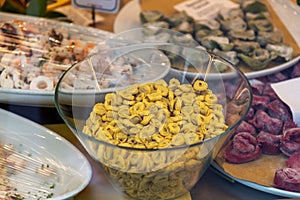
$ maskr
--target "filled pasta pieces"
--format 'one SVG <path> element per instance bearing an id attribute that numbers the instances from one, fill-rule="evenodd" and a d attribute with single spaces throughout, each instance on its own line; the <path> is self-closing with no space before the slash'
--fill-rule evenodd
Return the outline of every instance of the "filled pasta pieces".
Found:
<path id="1" fill-rule="evenodd" d="M 227 129 L 222 105 L 218 103 L 218 97 L 210 90 L 208 85 L 205 81 L 197 80 L 192 84 L 181 84 L 179 80 L 172 78 L 167 82 L 163 80 L 130 86 L 126 89 L 106 94 L 104 102 L 100 102 L 95 105 L 82 131 L 89 136 L 106 144 L 95 145 L 98 160 L 102 163 L 104 169 L 125 194 L 136 199 L 163 199 L 177 196 L 188 191 L 189 187 L 197 182 L 199 175 L 199 168 L 205 167 L 203 164 L 211 160 L 210 149 L 216 141 L 219 135 Z M 209 145 L 192 145 L 206 141 Z"/>
<path id="2" fill-rule="evenodd" d="M 300 129 L 294 121 L 292 115 L 288 106 L 278 98 L 276 94 L 270 85 L 274 83 L 292 78 L 299 77 L 300 62 L 291 69 L 257 79 L 250 80 L 253 93 L 253 100 L 252 105 L 245 119 L 239 125 L 235 131 L 234 135 L 230 144 L 219 153 L 216 161 L 224 170 L 224 171 L 237 178 L 250 181 L 265 186 L 269 186 L 295 192 L 300 192 L 299 187 L 299 176 L 300 134 Z"/>

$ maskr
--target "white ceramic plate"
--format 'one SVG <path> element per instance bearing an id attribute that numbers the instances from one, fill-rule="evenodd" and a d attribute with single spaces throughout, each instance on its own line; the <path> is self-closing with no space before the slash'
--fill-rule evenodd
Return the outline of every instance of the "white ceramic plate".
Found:
<path id="1" fill-rule="evenodd" d="M 43 199 L 49 199 L 44 197 L 50 192 L 52 193 L 50 199 L 55 200 L 67 199 L 77 194 L 87 186 L 91 178 L 92 172 L 91 167 L 88 161 L 81 152 L 65 139 L 53 132 L 31 121 L 4 110 L 0 109 L 0 140 L 2 144 L 13 144 L 15 156 L 21 156 L 22 170 L 16 170 L 9 178 L 10 182 L 7 184 L 15 189 L 14 191 L 27 197 L 26 199 L 33 199 L 31 195 L 35 195 Z M 46 167 L 49 173 L 44 174 L 42 173 Z M 30 187 L 26 184 L 31 184 L 31 187 Z M 20 183 L 17 182 L 18 179 Z"/>
<path id="2" fill-rule="evenodd" d="M 139 4 L 139 0 L 132 0 L 123 7 L 117 16 L 114 23 L 114 33 L 119 33 L 130 29 L 137 28 L 141 27 L 141 25 L 139 17 L 139 13 L 141 12 L 141 8 Z M 249 78 L 256 78 L 272 74 L 281 71 L 290 67 L 297 63 L 300 59 L 300 55 L 298 55 L 298 56 L 287 62 L 278 65 L 271 68 L 269 68 L 257 71 L 250 72 L 246 72 L 245 75 Z M 285 12 L 292 12 L 292 10 L 289 10 L 289 7 L 287 7 Z"/>
<path id="3" fill-rule="evenodd" d="M 22 22 L 28 23 L 31 27 L 34 33 L 31 33 L 31 40 L 25 39 L 23 45 L 27 45 L 33 51 L 33 56 L 29 57 L 29 58 L 33 64 L 30 65 L 28 60 L 22 64 L 23 68 L 21 67 L 23 71 L 30 66 L 34 65 L 35 66 L 38 61 L 43 62 L 50 63 L 50 74 L 52 73 L 56 75 L 46 75 L 54 79 L 54 85 L 53 89 L 45 90 L 16 89 L 6 89 L 0 85 L 0 103 L 3 103 L 17 105 L 36 106 L 49 107 L 54 107 L 54 89 L 56 81 L 62 72 L 69 67 L 72 63 L 65 65 L 62 64 L 63 61 L 57 61 L 54 65 L 52 61 L 44 60 L 40 61 L 46 53 L 47 56 L 48 47 L 44 47 L 45 37 L 47 40 L 47 32 L 53 29 L 58 33 L 62 33 L 64 37 L 61 47 L 66 48 L 70 47 L 72 41 L 78 42 L 81 47 L 90 52 L 93 52 L 95 48 L 87 45 L 92 42 L 96 46 L 102 44 L 105 40 L 113 35 L 112 33 L 88 27 L 85 27 L 67 23 L 24 15 L 19 15 L 0 12 L 0 23 L 7 22 L 11 23 L 15 20 L 19 20 Z M 3 66 L 4 63 L 7 68 L 7 62 L 3 63 L 1 57 L 5 54 L 13 54 L 13 52 L 3 53 L 3 47 L 1 48 L 0 65 L 0 74 L 2 74 Z M 52 69 L 52 64 L 55 66 L 62 67 L 62 71 L 56 69 L 55 74 Z M 21 37 L 25 34 L 21 31 L 18 31 L 18 37 Z M 17 42 L 21 43 L 22 39 L 16 39 Z M 40 32 L 36 32 L 37 28 Z M 15 59 L 7 59 L 11 61 Z M 23 80 L 24 77 L 20 78 Z M 52 48 L 50 48 L 50 52 Z M 76 62 L 76 58 L 74 62 Z"/>
<path id="4" fill-rule="evenodd" d="M 275 195 L 276 195 L 289 198 L 300 198 L 300 193 L 283 190 L 277 188 L 264 186 L 259 184 L 258 184 L 248 181 L 236 178 L 227 173 L 215 162 L 213 162 L 212 165 L 214 167 L 220 172 L 231 179 L 249 187 L 253 188 L 257 190 Z"/>

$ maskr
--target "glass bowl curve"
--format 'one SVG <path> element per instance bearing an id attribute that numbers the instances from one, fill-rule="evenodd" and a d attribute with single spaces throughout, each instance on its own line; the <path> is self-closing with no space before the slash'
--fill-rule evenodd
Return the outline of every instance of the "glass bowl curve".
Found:
<path id="1" fill-rule="evenodd" d="M 116 37 L 109 41 L 106 46 L 84 60 L 74 65 L 63 74 L 58 83 L 55 92 L 55 105 L 60 116 L 92 157 L 99 162 L 99 167 L 103 168 L 112 184 L 119 192 L 132 199 L 173 199 L 182 195 L 189 191 L 198 181 L 222 147 L 226 145 L 234 130 L 247 114 L 251 106 L 252 98 L 252 93 L 250 85 L 244 74 L 226 60 L 193 46 L 186 46 L 181 43 L 161 41 L 148 41 L 134 40 L 122 37 Z M 218 103 L 222 105 L 225 121 L 228 126 L 227 130 L 217 136 L 207 140 L 188 145 L 169 148 L 154 149 L 124 147 L 98 140 L 81 132 L 95 104 L 99 102 L 103 102 L 106 94 L 118 91 L 134 84 L 153 82 L 162 79 L 167 82 L 174 77 L 182 84 L 193 84 L 197 79 L 204 80 L 212 91 L 218 98 Z M 132 64 L 130 74 L 118 68 L 117 64 L 123 65 Z M 217 72 L 221 67 L 226 67 L 230 69 L 228 74 Z M 171 68 L 173 64 L 182 65 L 181 70 Z M 105 78 L 109 79 L 110 84 L 104 86 Z M 188 73 L 187 68 L 193 68 L 193 73 Z M 110 76 L 105 76 L 109 70 Z M 136 32 L 145 31 L 140 29 Z"/>

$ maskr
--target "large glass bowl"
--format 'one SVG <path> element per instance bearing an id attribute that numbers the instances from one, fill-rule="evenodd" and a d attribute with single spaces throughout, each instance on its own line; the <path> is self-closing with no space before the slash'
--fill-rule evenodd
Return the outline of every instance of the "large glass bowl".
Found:
<path id="1" fill-rule="evenodd" d="M 251 88 L 247 79 L 239 70 L 230 63 L 223 59 L 198 48 L 192 41 L 189 45 L 174 41 L 148 40 L 143 40 L 144 34 L 149 34 L 149 30 L 141 29 L 122 34 L 107 41 L 105 46 L 89 57 L 73 66 L 63 74 L 58 83 L 55 92 L 55 105 L 60 115 L 88 152 L 95 160 L 99 161 L 99 166 L 104 169 L 113 186 L 124 196 L 134 199 L 173 199 L 182 195 L 189 191 L 198 181 L 222 147 L 227 143 L 234 130 L 247 114 L 251 105 L 252 97 Z M 110 117 L 116 129 L 110 128 L 109 141 L 120 140 L 119 131 L 128 143 L 120 145 L 116 142 L 106 142 L 109 140 L 102 140 L 97 131 L 104 127 L 100 122 L 105 117 L 96 115 L 94 106 L 98 103 L 103 103 L 107 94 L 121 91 L 136 84 L 150 83 L 162 80 L 168 82 L 175 79 L 181 84 L 193 84 L 198 80 L 205 81 L 208 85 L 209 89 L 218 99 L 217 104 L 221 105 L 225 123 L 229 128 L 214 136 L 205 138 L 203 141 L 197 140 L 193 143 L 184 143 L 160 147 L 147 144 L 133 147 L 129 145 L 129 138 L 134 134 L 144 141 L 152 140 L 154 134 L 146 136 L 140 136 L 141 132 L 136 131 L 130 126 L 131 120 L 119 127 L 120 118 L 115 118 L 116 115 L 108 115 L 108 111 L 103 111 L 106 118 Z M 168 120 L 152 114 L 151 124 L 159 124 L 155 130 L 159 131 Z M 108 101 L 104 104 L 109 107 L 111 112 L 121 116 L 121 110 L 113 106 L 112 101 Z M 206 129 L 208 136 L 213 130 L 209 127 L 216 126 L 218 122 L 212 119 Z M 187 134 L 193 134 L 194 128 L 178 133 L 187 138 Z M 87 134 L 83 132 L 84 127 L 88 127 L 95 134 Z M 163 30 L 162 31 L 168 33 L 170 37 L 178 36 L 176 32 Z M 169 137 L 160 135 L 161 142 L 173 140 Z M 189 90 L 183 96 L 189 101 L 194 101 L 193 97 L 189 97 Z M 182 70 L 172 69 L 174 64 L 182 66 Z M 226 73 L 220 73 L 219 69 L 225 67 L 229 69 Z M 120 104 L 129 105 L 130 101 L 122 100 Z M 131 66 L 129 70 L 124 71 L 124 66 Z M 193 68 L 193 73 L 185 71 L 189 68 Z M 157 100 L 154 104 L 162 103 Z M 102 83 L 109 80 L 109 84 Z M 178 114 L 184 116 L 183 111 Z"/>

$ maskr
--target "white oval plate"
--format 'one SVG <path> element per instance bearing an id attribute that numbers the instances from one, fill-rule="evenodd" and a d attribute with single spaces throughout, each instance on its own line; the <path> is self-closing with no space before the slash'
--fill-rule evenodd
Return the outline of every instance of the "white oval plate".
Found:
<path id="1" fill-rule="evenodd" d="M 92 174 L 91 166 L 85 156 L 69 142 L 57 134 L 29 120 L 4 110 L 0 109 L 0 140 L 2 144 L 12 144 L 14 148 L 14 153 L 22 158 L 24 163 L 25 163 L 21 170 L 17 170 L 9 177 L 11 186 L 15 189 L 14 191 L 27 197 L 26 199 L 33 199 L 33 196 L 28 195 L 35 195 L 35 198 L 58 200 L 70 198 L 84 189 L 90 181 Z M 42 166 L 49 169 L 51 171 L 50 175 L 44 175 L 38 170 L 42 169 Z M 46 198 L 47 193 L 51 191 L 51 198 Z M 33 187 L 27 187 L 29 183 Z M 1 175 L 0 177 L 0 181 L 2 184 Z M 19 183 L 15 180 L 22 181 Z M 48 191 L 43 193 L 43 190 Z"/>
<path id="2" fill-rule="evenodd" d="M 139 2 L 139 0 L 132 0 L 124 6 L 118 14 L 115 20 L 113 28 L 114 28 L 114 33 L 118 33 L 129 30 L 130 29 L 136 28 L 140 28 L 141 26 L 140 20 L 139 17 L 139 13 L 141 12 L 141 8 Z M 290 67 L 297 63 L 300 59 L 300 55 L 298 55 L 298 56 L 287 62 L 278 65 L 271 68 L 267 68 L 262 70 L 249 72 L 245 72 L 245 74 L 248 78 L 253 79 L 251 78 L 256 78 L 272 74 L 281 71 Z M 292 12 L 292 10 L 288 10 L 288 7 L 286 12 Z"/>

